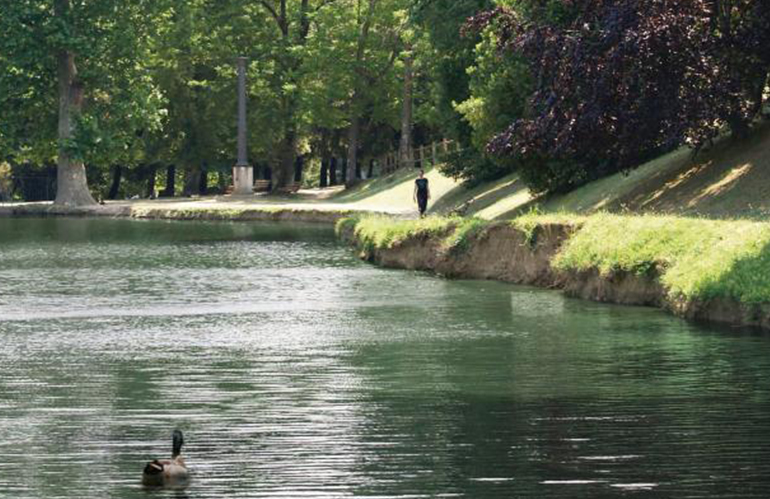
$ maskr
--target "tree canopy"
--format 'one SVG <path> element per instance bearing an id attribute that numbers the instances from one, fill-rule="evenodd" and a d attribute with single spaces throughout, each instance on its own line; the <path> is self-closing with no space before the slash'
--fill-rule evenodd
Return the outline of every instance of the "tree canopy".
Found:
<path id="1" fill-rule="evenodd" d="M 312 182 L 354 184 L 372 159 L 391 149 L 409 161 L 411 148 L 448 137 L 462 146 L 442 167 L 448 174 L 474 183 L 518 171 L 535 192 L 565 191 L 599 176 L 634 167 L 649 158 L 686 143 L 698 149 L 727 128 L 737 137 L 748 135 L 766 100 L 770 57 L 770 3 L 757 0 L 231 0 L 0 0 L 0 165 L 5 179 L 41 178 L 58 188 L 57 202 L 74 205 L 92 202 L 92 198 L 156 193 L 192 195 L 228 185 L 236 151 L 236 57 L 248 57 L 249 158 L 259 178 L 269 178 L 279 190 L 295 182 L 304 164 L 321 164 L 321 178 L 312 177 Z M 168 174 L 155 186 L 156 171 Z"/>

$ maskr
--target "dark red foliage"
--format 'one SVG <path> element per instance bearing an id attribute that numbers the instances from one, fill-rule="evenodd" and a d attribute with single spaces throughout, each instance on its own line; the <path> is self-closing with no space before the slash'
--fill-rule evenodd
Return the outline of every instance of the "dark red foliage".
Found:
<path id="1" fill-rule="evenodd" d="M 573 0 L 576 16 L 566 24 L 524 21 L 511 12 L 500 9 L 469 21 L 469 29 L 493 21 L 503 49 L 515 51 L 527 60 L 537 83 L 530 100 L 528 116 L 516 122 L 489 144 L 490 152 L 519 159 L 524 177 L 538 190 L 548 191 L 568 189 L 598 176 L 635 166 L 652 157 L 684 143 L 699 146 L 716 135 L 725 122 L 738 134 L 745 134 L 749 123 L 758 113 L 770 63 L 770 2 L 763 0 Z"/>

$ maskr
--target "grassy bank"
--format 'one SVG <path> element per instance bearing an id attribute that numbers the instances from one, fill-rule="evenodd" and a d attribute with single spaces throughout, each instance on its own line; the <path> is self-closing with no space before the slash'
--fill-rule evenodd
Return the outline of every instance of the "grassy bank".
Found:
<path id="1" fill-rule="evenodd" d="M 357 244 L 365 251 L 373 251 L 392 248 L 408 240 L 427 238 L 440 238 L 442 251 L 460 251 L 468 245 L 471 237 L 477 236 L 490 226 L 491 222 L 476 218 L 430 216 L 422 219 L 397 219 L 386 216 L 355 216 L 342 219 L 335 225 L 338 237 L 353 236 Z"/>
<path id="2" fill-rule="evenodd" d="M 566 194 L 534 197 L 516 173 L 469 188 L 442 175 L 436 169 L 428 171 L 433 197 L 428 213 L 442 216 L 460 215 L 490 220 L 511 220 L 536 207 L 540 212 L 553 213 L 564 212 L 586 214 L 603 212 L 622 213 L 644 213 L 720 219 L 738 218 L 764 220 L 770 215 L 770 124 L 765 124 L 745 140 L 722 139 L 710 148 L 695 155 L 691 149 L 685 147 L 654 159 L 629 172 L 616 174 L 594 181 Z M 411 196 L 416 171 L 402 170 L 394 174 L 364 182 L 352 191 L 341 193 L 332 200 L 368 207 L 383 205 L 407 211 L 415 210 Z"/>
<path id="3" fill-rule="evenodd" d="M 581 226 L 567 242 L 553 263 L 557 269 L 574 270 L 598 269 L 602 276 L 621 271 L 644 275 L 657 274 L 671 297 L 705 301 L 717 299 L 727 299 L 746 304 L 770 303 L 770 224 L 750 221 L 718 221 L 668 216 L 626 216 L 598 214 L 584 218 Z"/>
<path id="4" fill-rule="evenodd" d="M 439 250 L 449 253 L 466 250 L 481 241 L 491 229 L 505 225 L 513 226 L 523 237 L 525 244 L 536 246 L 539 228 L 556 225 L 570 225 L 570 235 L 549 263 L 555 271 L 580 273 L 593 272 L 609 280 L 620 272 L 660 282 L 667 294 L 666 299 L 674 301 L 703 302 L 725 300 L 745 305 L 770 304 L 770 224 L 751 221 L 719 221 L 671 216 L 597 214 L 586 216 L 563 213 L 545 214 L 531 213 L 509 221 L 499 222 L 451 217 L 431 217 L 421 220 L 396 220 L 385 217 L 348 218 L 339 222 L 337 232 L 349 234 L 363 251 L 391 250 L 408 241 L 429 238 L 440 241 Z"/>

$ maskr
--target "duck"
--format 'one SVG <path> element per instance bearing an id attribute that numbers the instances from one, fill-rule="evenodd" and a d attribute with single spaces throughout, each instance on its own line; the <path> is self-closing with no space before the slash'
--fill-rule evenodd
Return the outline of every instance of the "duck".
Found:
<path id="1" fill-rule="evenodd" d="M 183 433 L 177 429 L 172 432 L 172 452 L 171 459 L 155 459 L 146 464 L 143 471 L 142 478 L 143 485 L 148 486 L 178 486 L 185 485 L 189 479 L 189 473 L 184 459 L 181 455 L 181 450 L 184 443 Z"/>

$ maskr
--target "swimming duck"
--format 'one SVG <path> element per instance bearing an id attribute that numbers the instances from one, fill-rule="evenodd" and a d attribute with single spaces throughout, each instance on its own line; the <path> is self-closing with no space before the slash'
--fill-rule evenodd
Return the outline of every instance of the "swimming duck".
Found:
<path id="1" fill-rule="evenodd" d="M 173 431 L 172 440 L 172 454 L 171 459 L 160 460 L 156 459 L 148 463 L 144 469 L 142 479 L 143 484 L 149 486 L 172 486 L 185 484 L 189 478 L 188 471 L 184 459 L 181 455 L 181 450 L 184 440 L 182 432 L 178 429 Z"/>

